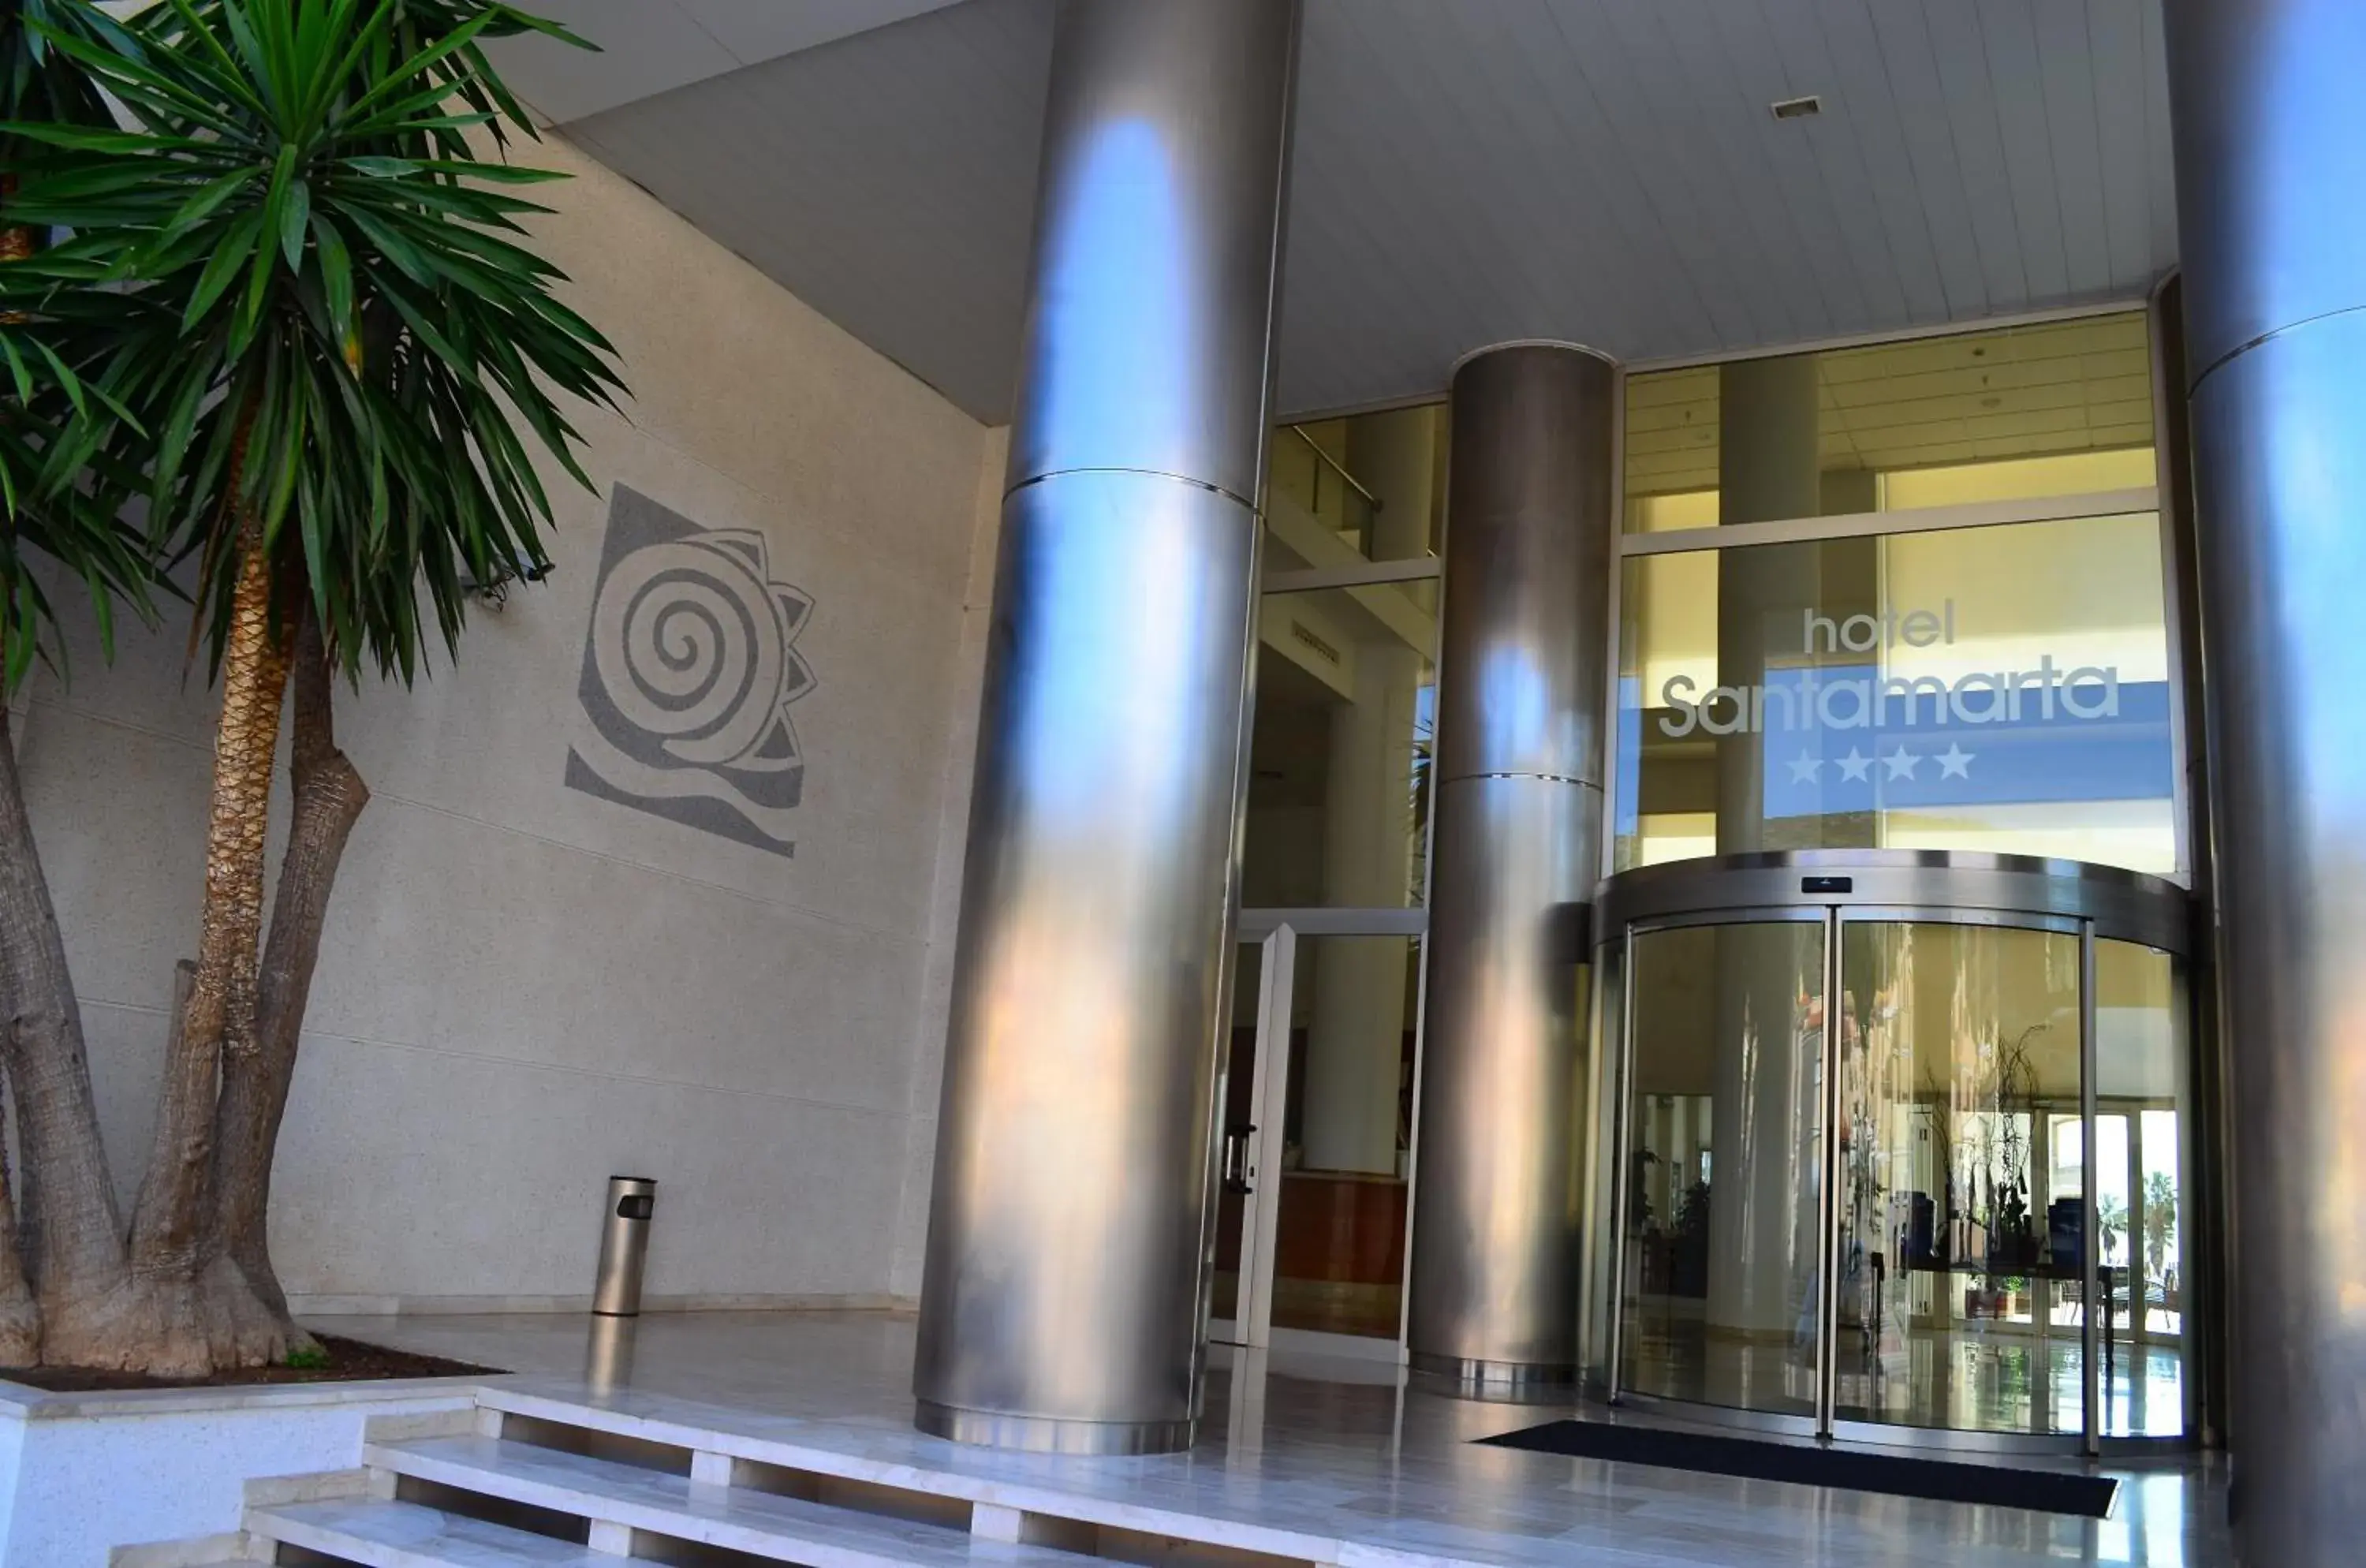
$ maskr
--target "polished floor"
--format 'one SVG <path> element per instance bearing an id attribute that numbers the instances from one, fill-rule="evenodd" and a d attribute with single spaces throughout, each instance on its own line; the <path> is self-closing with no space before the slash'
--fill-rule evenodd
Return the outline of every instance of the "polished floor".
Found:
<path id="1" fill-rule="evenodd" d="M 1202 1439 L 1190 1453 L 1142 1459 L 1049 1458 L 963 1448 L 917 1435 L 909 1425 L 913 1320 L 898 1314 L 656 1314 L 616 1329 L 586 1317 L 546 1314 L 331 1319 L 321 1325 L 341 1334 L 503 1367 L 546 1393 L 728 1430 L 781 1433 L 873 1456 L 1252 1524 L 1385 1551 L 1366 1561 L 1717 1568 L 1794 1563 L 1844 1568 L 1944 1563 L 1953 1568 L 2034 1568 L 2038 1564 L 2141 1564 L 2170 1568 L 2229 1563 L 2222 1468 L 2190 1458 L 2114 1470 L 2126 1480 L 2114 1517 L 2101 1521 L 1796 1486 L 1474 1446 L 1471 1440 L 1568 1414 L 1555 1405 L 1511 1406 L 1455 1400 L 1379 1363 L 1220 1355 L 1210 1377 Z"/>
<path id="2" fill-rule="evenodd" d="M 1886 1359 L 1845 1334 L 1837 1377 L 1840 1417 L 2011 1435 L 2074 1435 L 2083 1431 L 2084 1356 L 2074 1328 L 2047 1341 L 2025 1333 L 1983 1332 L 1977 1326 L 1950 1333 L 1917 1334 Z M 1812 1351 L 1788 1346 L 1741 1345 L 1711 1339 L 1696 1325 L 1691 1333 L 1636 1332 L 1624 1385 L 1639 1393 L 1739 1409 L 1806 1416 L 1814 1410 L 1816 1375 Z M 2175 1347 L 2116 1343 L 2098 1369 L 2103 1436 L 2176 1438 L 2186 1426 L 2183 1357 Z"/>

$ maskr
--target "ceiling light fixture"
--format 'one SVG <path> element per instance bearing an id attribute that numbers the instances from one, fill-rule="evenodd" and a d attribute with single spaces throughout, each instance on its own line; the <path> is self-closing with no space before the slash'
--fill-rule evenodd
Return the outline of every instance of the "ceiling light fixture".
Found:
<path id="1" fill-rule="evenodd" d="M 1770 107 L 1773 117 L 1778 120 L 1814 117 L 1820 113 L 1821 104 L 1820 96 L 1810 95 L 1774 102 Z"/>

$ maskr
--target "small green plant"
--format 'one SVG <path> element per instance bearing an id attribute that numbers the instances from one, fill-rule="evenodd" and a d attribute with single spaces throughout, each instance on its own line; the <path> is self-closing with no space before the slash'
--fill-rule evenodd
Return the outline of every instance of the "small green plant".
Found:
<path id="1" fill-rule="evenodd" d="M 282 1364 L 291 1370 L 305 1371 L 325 1370 L 330 1364 L 330 1356 L 325 1348 L 316 1344 L 292 1349 L 287 1355 Z"/>

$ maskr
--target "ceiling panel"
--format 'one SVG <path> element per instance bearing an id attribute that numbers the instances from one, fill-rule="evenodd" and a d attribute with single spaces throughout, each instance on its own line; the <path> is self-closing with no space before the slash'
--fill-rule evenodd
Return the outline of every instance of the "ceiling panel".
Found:
<path id="1" fill-rule="evenodd" d="M 1983 457 L 2150 446 L 2154 438 L 2146 327 L 2142 314 L 2131 312 L 1820 353 L 1816 358 L 1821 467 L 1888 471 L 1970 462 Z M 1711 490 L 1718 484 L 1719 373 L 1714 365 L 1638 376 L 1628 382 L 1626 488 L 1635 495 Z"/>
<path id="2" fill-rule="evenodd" d="M 1279 350 L 1280 407 L 1302 413 L 1436 392 L 1459 355 L 1493 341 L 1542 337 L 1589 343 L 1628 361 L 1696 355 L 2139 297 L 2175 259 L 2175 231 L 2157 0 L 1307 0 Z M 1053 10 L 1049 0 L 575 0 L 589 30 L 614 26 L 615 51 L 703 72 L 714 51 L 764 59 L 572 118 L 569 133 L 815 306 L 986 420 L 1008 417 Z M 1775 122 L 1770 103 L 1812 93 L 1818 117 Z M 884 23 L 842 37 L 831 29 L 875 17 Z"/>

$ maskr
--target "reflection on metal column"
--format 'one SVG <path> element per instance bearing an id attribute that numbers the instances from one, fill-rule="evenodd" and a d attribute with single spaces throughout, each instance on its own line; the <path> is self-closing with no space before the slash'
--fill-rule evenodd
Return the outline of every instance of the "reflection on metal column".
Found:
<path id="1" fill-rule="evenodd" d="M 1452 1374 L 1479 1392 L 1575 1377 L 1583 1138 L 1578 1125 L 1582 911 L 1598 871 L 1609 588 L 1615 367 L 1596 354 L 1567 346 L 1518 344 L 1470 357 L 1454 375 L 1428 984 L 1408 1346 L 1414 1366 Z"/>
<path id="2" fill-rule="evenodd" d="M 1212 1223 L 1211 1089 L 1226 1012 L 1262 465 L 1299 5 L 1293 0 L 1139 0 L 1064 6 L 1055 31 L 1029 315 L 1012 443 L 972 814 L 915 1375 L 919 1426 L 961 1439 L 1071 1452 L 1152 1451 L 1188 1446 L 1198 1416 L 1203 1228 Z"/>
<path id="3" fill-rule="evenodd" d="M 2356 604 L 2366 572 L 2366 10 L 2354 0 L 2167 0 L 2205 651 L 2209 686 L 2235 1132 L 2232 1387 L 2236 1545 L 2245 1563 L 2305 1568 L 2356 1562 L 2366 1473 L 2366 745 L 2356 716 L 2366 664 Z"/>

